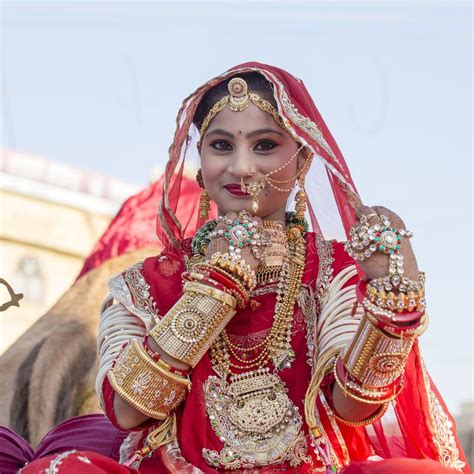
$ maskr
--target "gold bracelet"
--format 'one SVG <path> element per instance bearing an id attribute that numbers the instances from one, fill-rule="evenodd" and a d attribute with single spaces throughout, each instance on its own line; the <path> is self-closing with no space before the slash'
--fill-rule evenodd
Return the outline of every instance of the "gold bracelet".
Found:
<path id="1" fill-rule="evenodd" d="M 208 296 L 225 304 L 235 309 L 236 307 L 236 299 L 232 296 L 227 293 L 216 288 L 214 288 L 208 285 L 196 282 L 186 282 L 184 286 L 184 292 L 193 292 L 201 294 Z"/>
<path id="2" fill-rule="evenodd" d="M 107 374 L 111 385 L 117 394 L 138 411 L 153 418 L 161 420 L 165 419 L 171 411 L 177 407 L 185 397 L 192 385 L 188 378 L 174 374 L 161 365 L 155 362 L 137 339 L 132 339 L 122 350 L 118 357 L 114 366 Z"/>
<path id="3" fill-rule="evenodd" d="M 381 308 L 399 312 L 399 313 L 405 311 L 411 312 L 416 309 L 419 311 L 423 311 L 426 306 L 425 301 L 424 288 L 420 288 L 417 292 L 410 290 L 406 292 L 400 292 L 396 294 L 392 291 L 387 292 L 382 288 L 377 288 L 368 283 L 366 290 L 368 298 L 370 302 L 375 304 Z"/>
<path id="4" fill-rule="evenodd" d="M 365 314 L 352 341 L 343 352 L 342 360 L 346 370 L 365 387 L 379 388 L 388 386 L 401 376 L 404 371 L 406 362 L 415 338 L 397 338 L 374 326 Z"/>
<path id="5" fill-rule="evenodd" d="M 351 427 L 360 427 L 367 426 L 374 423 L 380 419 L 386 412 L 389 406 L 389 402 L 382 402 L 382 405 L 369 417 L 363 420 L 357 421 L 349 421 L 337 415 L 332 409 L 334 418 L 342 424 Z"/>
<path id="6" fill-rule="evenodd" d="M 153 338 L 163 351 L 175 358 L 184 362 L 194 368 L 212 344 L 215 338 L 219 335 L 235 313 L 235 298 L 232 306 L 210 296 L 195 291 L 187 290 L 179 300 L 157 324 L 148 335 Z"/>

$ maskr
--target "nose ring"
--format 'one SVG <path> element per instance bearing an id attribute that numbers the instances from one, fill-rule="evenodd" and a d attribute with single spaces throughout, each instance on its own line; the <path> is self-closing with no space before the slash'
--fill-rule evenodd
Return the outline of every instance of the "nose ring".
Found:
<path id="1" fill-rule="evenodd" d="M 267 185 L 267 181 L 266 176 L 260 173 L 257 173 L 258 179 L 257 181 L 248 183 L 244 183 L 244 179 L 245 178 L 241 177 L 241 191 L 246 193 L 250 195 L 252 199 L 252 210 L 255 214 L 259 208 L 258 201 L 258 197 L 261 192 Z"/>

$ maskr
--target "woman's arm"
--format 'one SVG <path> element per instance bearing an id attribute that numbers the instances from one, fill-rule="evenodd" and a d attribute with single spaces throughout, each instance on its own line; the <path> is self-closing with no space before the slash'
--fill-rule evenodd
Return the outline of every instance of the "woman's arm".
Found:
<path id="1" fill-rule="evenodd" d="M 334 385 L 332 394 L 333 398 L 333 406 L 339 416 L 343 419 L 349 422 L 357 422 L 369 419 L 376 412 L 381 409 L 382 404 L 370 404 L 361 402 L 348 397 L 336 382 Z"/>
<path id="2" fill-rule="evenodd" d="M 385 319 L 393 312 L 387 311 L 385 316 L 377 300 L 377 305 L 373 305 L 372 317 L 364 306 L 365 315 L 353 340 L 346 348 L 335 369 L 335 375 L 339 382 L 334 384 L 332 394 L 333 407 L 340 417 L 349 422 L 358 422 L 370 419 L 377 411 L 382 412 L 384 398 L 391 399 L 393 395 L 380 395 L 381 403 L 377 404 L 378 397 L 373 397 L 373 393 L 381 393 L 385 391 L 382 381 L 386 377 L 388 385 L 394 384 L 394 392 L 401 388 L 403 369 L 415 336 L 413 322 L 420 324 L 423 312 L 418 313 L 420 317 L 416 318 L 414 313 L 407 313 L 409 325 Z M 389 255 L 376 252 L 358 262 L 366 278 L 370 280 L 389 276 Z M 394 229 L 405 229 L 404 223 L 397 215 L 388 209 L 379 206 L 369 207 L 362 206 L 357 212 L 359 217 L 370 216 L 372 226 L 377 223 L 384 230 L 380 215 L 386 215 Z M 416 259 L 408 239 L 404 238 L 400 242 L 399 253 L 402 258 L 402 275 L 413 281 L 418 281 L 419 277 Z M 369 385 L 380 386 L 379 390 L 365 390 L 357 387 L 361 381 L 371 381 Z M 367 295 L 364 287 L 364 291 L 358 291 L 359 305 Z M 391 292 L 398 298 L 398 291 L 395 287 Z M 356 392 L 346 385 L 351 383 Z M 396 381 L 391 372 L 398 374 Z M 369 397 L 365 396 L 371 391 L 373 392 Z M 412 332 L 404 331 L 412 328 Z M 338 370 L 342 376 L 338 377 Z"/>

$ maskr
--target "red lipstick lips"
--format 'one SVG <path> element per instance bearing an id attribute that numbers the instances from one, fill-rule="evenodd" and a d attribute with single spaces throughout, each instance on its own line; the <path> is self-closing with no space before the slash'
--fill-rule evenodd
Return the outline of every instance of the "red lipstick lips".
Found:
<path id="1" fill-rule="evenodd" d="M 249 194 L 242 191 L 241 188 L 240 184 L 235 183 L 231 183 L 223 186 L 227 191 L 236 196 L 249 196 Z"/>

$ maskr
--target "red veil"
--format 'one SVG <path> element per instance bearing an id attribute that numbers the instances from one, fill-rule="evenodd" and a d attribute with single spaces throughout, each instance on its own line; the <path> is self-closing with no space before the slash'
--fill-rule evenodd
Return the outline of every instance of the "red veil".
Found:
<path id="1" fill-rule="evenodd" d="M 198 164 L 197 143 L 200 134 L 192 122 L 194 113 L 204 94 L 211 88 L 226 78 L 246 72 L 257 72 L 263 75 L 271 84 L 279 113 L 289 133 L 305 145 L 314 154 L 314 160 L 306 180 L 306 186 L 309 197 L 309 216 L 313 231 L 326 239 L 335 238 L 344 240 L 355 218 L 355 208 L 360 205 L 360 199 L 343 156 L 302 81 L 282 69 L 254 62 L 248 62 L 232 68 L 223 74 L 208 81 L 185 99 L 177 117 L 177 126 L 173 142 L 169 150 L 169 160 L 166 166 L 163 197 L 160 203 L 157 224 L 157 234 L 166 249 L 181 252 L 183 239 L 193 235 L 203 223 L 198 220 L 197 201 L 194 211 L 186 221 L 179 221 L 175 213 L 183 205 L 182 180 L 184 168 Z M 394 405 L 382 420 L 367 428 L 341 428 L 338 436 L 326 434 L 334 451 L 343 460 L 345 448 L 341 443 L 341 434 L 351 452 L 359 451 L 359 455 L 375 453 L 385 458 L 396 457 L 431 458 L 448 467 L 465 472 L 469 471 L 455 433 L 453 420 L 425 368 L 419 352 L 419 346 L 415 344 L 405 373 L 405 386 Z M 314 414 L 323 425 L 327 423 L 324 400 L 314 394 Z M 325 373 L 329 372 L 333 359 L 329 356 L 320 369 Z"/>

